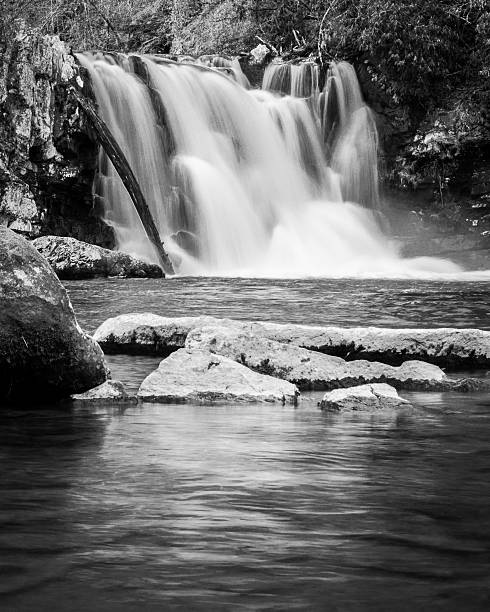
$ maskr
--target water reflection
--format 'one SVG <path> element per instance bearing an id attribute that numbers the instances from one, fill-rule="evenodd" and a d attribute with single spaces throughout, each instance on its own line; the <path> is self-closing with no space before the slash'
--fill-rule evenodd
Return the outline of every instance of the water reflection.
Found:
<path id="1" fill-rule="evenodd" d="M 105 424 L 109 415 L 59 410 L 33 408 L 32 412 L 2 408 L 0 419 L 0 543 L 0 595 L 10 594 L 38 588 L 64 575 L 68 559 L 82 543 L 70 532 L 74 513 L 70 508 L 71 488 L 83 472 L 85 463 L 99 451 L 103 443 Z"/>
<path id="2" fill-rule="evenodd" d="M 0 539 L 2 605 L 7 609 L 199 610 L 370 609 L 485 609 L 490 593 L 487 577 L 490 570 L 490 397 L 442 394 L 431 403 L 421 394 L 406 394 L 419 403 L 415 409 L 376 415 L 336 415 L 318 411 L 314 393 L 298 408 L 245 407 L 131 406 L 122 412 L 10 413 L 0 415 L 1 474 L 0 481 L 2 532 Z"/>

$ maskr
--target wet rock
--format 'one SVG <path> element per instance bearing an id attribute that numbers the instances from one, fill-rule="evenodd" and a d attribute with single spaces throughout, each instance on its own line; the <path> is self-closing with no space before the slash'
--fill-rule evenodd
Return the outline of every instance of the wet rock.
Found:
<path id="1" fill-rule="evenodd" d="M 374 411 L 386 409 L 408 408 L 411 404 L 399 396 L 396 389 L 387 384 L 368 384 L 342 389 L 336 389 L 325 394 L 320 404 L 321 408 L 328 411 L 342 412 L 347 411 Z"/>
<path id="2" fill-rule="evenodd" d="M 164 317 L 150 313 L 131 313 L 111 318 L 98 327 L 93 336 L 107 354 L 146 354 L 166 356 L 175 351 L 184 347 L 187 336 L 195 326 L 217 323 L 221 320 L 210 317 L 184 317 L 172 318 Z"/>
<path id="3" fill-rule="evenodd" d="M 459 368 L 466 366 L 488 366 L 490 362 L 490 332 L 476 329 L 455 329 L 449 328 L 427 329 L 394 329 L 370 327 L 347 328 L 335 327 L 314 327 L 298 325 L 282 325 L 270 323 L 259 324 L 267 337 L 281 342 L 286 342 L 324 353 L 343 357 L 348 360 L 359 359 L 377 360 L 394 365 L 398 365 L 409 359 L 417 359 L 441 366 Z"/>
<path id="4" fill-rule="evenodd" d="M 5 188 L 3 194 L 0 198 L 0 223 L 21 234 L 30 235 L 34 230 L 35 224 L 39 222 L 39 212 L 36 206 L 33 195 L 26 184 L 17 180 L 12 180 Z"/>
<path id="5" fill-rule="evenodd" d="M 264 338 L 244 330 L 244 326 L 230 327 L 203 326 L 190 332 L 186 341 L 186 347 L 193 350 L 206 350 L 234 360 L 257 372 L 286 380 L 296 385 L 302 390 L 325 390 L 357 385 L 365 383 L 386 382 L 399 389 L 440 390 L 447 388 L 448 380 L 444 373 L 439 367 L 419 361 L 407 361 L 397 368 L 382 363 L 359 360 L 348 362 L 341 358 L 322 354 L 289 344 Z"/>
<path id="6" fill-rule="evenodd" d="M 84 334 L 78 325 L 67 294 L 48 263 L 28 241 L 4 227 L 0 227 L 0 401 L 40 401 L 83 392 L 104 382 L 108 376 L 101 349 L 88 335 Z"/>
<path id="7" fill-rule="evenodd" d="M 94 336 L 107 352 L 166 354 L 183 347 L 190 331 L 204 325 L 239 328 L 255 336 L 343 358 L 349 361 L 361 359 L 375 360 L 392 365 L 399 365 L 408 360 L 413 359 L 449 368 L 462 369 L 469 367 L 488 367 L 490 363 L 490 332 L 476 329 L 454 329 L 450 328 L 428 329 L 393 329 L 370 327 L 347 328 L 268 323 L 251 323 L 206 317 L 167 318 L 147 313 L 123 315 L 109 319 L 98 328 Z"/>
<path id="8" fill-rule="evenodd" d="M 470 393 L 475 392 L 486 392 L 490 391 L 490 378 L 465 378 L 461 379 L 457 379 L 452 381 L 452 386 L 450 390 L 461 392 L 466 392 Z"/>
<path id="9" fill-rule="evenodd" d="M 32 244 L 49 262 L 60 279 L 81 279 L 112 276 L 148 278 L 159 278 L 165 276 L 159 266 L 136 258 L 125 253 L 114 251 L 90 244 L 85 243 L 70 237 L 50 236 L 44 236 L 34 240 Z"/>
<path id="10" fill-rule="evenodd" d="M 162 361 L 158 369 L 147 377 L 142 383 L 138 392 L 138 398 L 143 401 L 170 403 L 249 403 L 257 402 L 264 403 L 296 404 L 299 393 L 295 386 L 287 382 L 253 372 L 244 366 L 222 356 L 213 354 L 208 351 L 181 349 Z"/>
<path id="11" fill-rule="evenodd" d="M 101 403 L 137 401 L 135 397 L 129 395 L 126 391 L 122 382 L 113 380 L 107 380 L 104 383 L 81 394 L 75 394 L 71 395 L 71 400 L 78 403 L 90 404 Z"/>
<path id="12" fill-rule="evenodd" d="M 114 242 L 113 230 L 102 221 L 98 202 L 94 206 L 93 183 L 98 163 L 99 148 L 91 128 L 71 92 L 72 84 L 83 85 L 85 77 L 69 47 L 56 36 L 45 35 L 19 21 L 7 26 L 0 54 L 0 223 L 31 238 L 51 233 L 68 235 L 110 247 Z"/>

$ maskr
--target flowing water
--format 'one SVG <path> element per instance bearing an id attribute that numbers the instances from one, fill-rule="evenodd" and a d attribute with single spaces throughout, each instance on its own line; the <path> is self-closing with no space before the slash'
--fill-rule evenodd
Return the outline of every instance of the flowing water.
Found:
<path id="1" fill-rule="evenodd" d="M 427 258 L 401 259 L 397 246 L 384 234 L 378 189 L 377 134 L 372 113 L 364 103 L 353 67 L 343 62 L 331 65 L 324 87 L 320 92 L 318 67 L 314 64 L 271 66 L 265 76 L 263 89 L 250 90 L 238 64 L 208 59 L 203 63 L 178 63 L 154 56 L 78 55 L 79 60 L 89 72 L 101 114 L 123 150 L 138 179 L 177 273 L 192 275 L 299 277 L 381 276 L 386 277 L 436 275 L 461 272 L 459 267 L 449 261 Z M 156 259 L 133 205 L 110 161 L 102 154 L 96 188 L 104 206 L 106 221 L 114 227 L 119 249 L 151 259 Z"/>
<path id="2" fill-rule="evenodd" d="M 233 610 L 488 610 L 490 598 L 490 394 L 406 393 L 415 408 L 391 413 L 340 415 L 322 413 L 315 404 L 322 394 L 304 394 L 300 407 L 143 405 L 120 408 L 77 409 L 52 406 L 43 411 L 3 409 L 0 414 L 0 610 L 34 611 Z M 235 279 L 181 279 L 168 280 L 116 280 L 66 283 L 82 326 L 92 330 L 100 321 L 119 312 L 154 311 L 171 315 L 204 314 L 295 322 L 427 326 L 490 327 L 488 283 L 430 283 L 422 281 L 275 281 Z M 110 356 L 110 368 L 133 389 L 159 362 L 154 358 Z"/>

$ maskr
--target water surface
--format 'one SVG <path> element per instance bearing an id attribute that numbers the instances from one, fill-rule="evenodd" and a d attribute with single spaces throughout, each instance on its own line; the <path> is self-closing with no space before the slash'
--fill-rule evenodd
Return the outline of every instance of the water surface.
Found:
<path id="1" fill-rule="evenodd" d="M 321 393 L 305 394 L 299 408 L 272 406 L 165 406 L 150 404 L 120 408 L 78 409 L 67 406 L 0 411 L 0 610 L 35 611 L 232 610 L 488 610 L 490 600 L 490 394 L 406 393 L 415 408 L 376 414 L 326 414 L 316 407 Z M 178 279 L 170 281 L 109 280 L 66 283 L 82 326 L 92 330 L 109 316 L 130 311 L 149 311 L 170 315 L 209 314 L 239 318 L 313 323 L 489 327 L 488 285 L 458 283 L 318 281 L 281 281 Z M 156 357 L 109 356 L 110 368 L 133 390 L 159 362 Z"/>
<path id="2" fill-rule="evenodd" d="M 331 415 L 319 411 L 312 400 L 298 408 L 247 407 L 135 406 L 122 410 L 108 409 L 22 414 L 7 412 L 0 416 L 1 504 L 0 569 L 0 604 L 4 610 L 169 610 L 285 610 L 332 610 L 488 609 L 490 594 L 490 421 L 489 398 L 435 394 L 410 394 L 424 408 L 380 415 Z"/>
<path id="3" fill-rule="evenodd" d="M 434 282 L 415 280 L 398 280 L 306 279 L 296 280 L 219 278 L 176 278 L 172 279 L 110 279 L 65 282 L 81 325 L 91 331 L 109 317 L 130 312 L 151 312 L 165 316 L 192 316 L 207 315 L 248 320 L 259 320 L 320 325 L 403 327 L 475 327 L 490 330 L 490 282 Z"/>

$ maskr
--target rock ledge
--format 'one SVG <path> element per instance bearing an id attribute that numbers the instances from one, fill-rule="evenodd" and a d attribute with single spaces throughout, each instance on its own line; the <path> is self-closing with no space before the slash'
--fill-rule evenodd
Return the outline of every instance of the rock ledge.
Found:
<path id="1" fill-rule="evenodd" d="M 59 278 L 65 280 L 87 279 L 97 277 L 107 277 L 111 276 L 145 278 L 162 278 L 164 274 L 159 266 L 136 258 L 128 254 L 107 249 L 80 241 L 74 238 L 55 236 L 44 236 L 33 240 L 32 244 L 48 261 Z"/>

